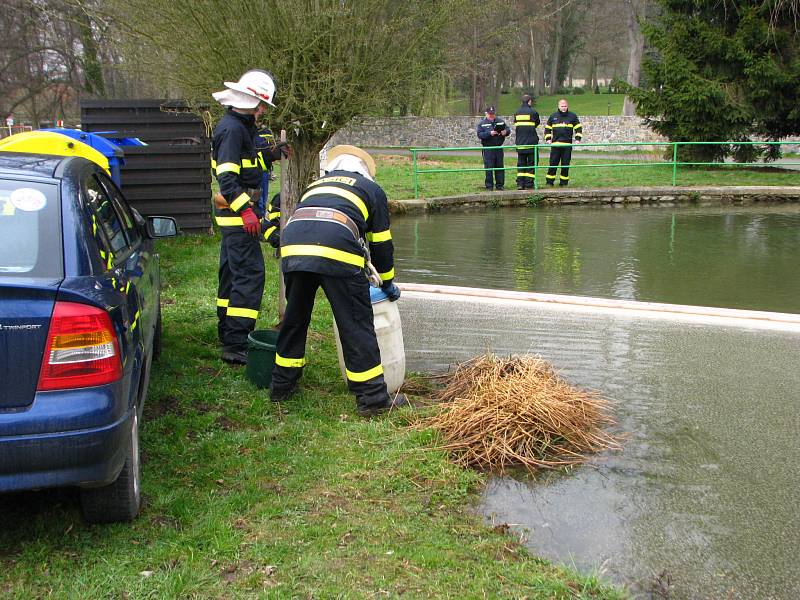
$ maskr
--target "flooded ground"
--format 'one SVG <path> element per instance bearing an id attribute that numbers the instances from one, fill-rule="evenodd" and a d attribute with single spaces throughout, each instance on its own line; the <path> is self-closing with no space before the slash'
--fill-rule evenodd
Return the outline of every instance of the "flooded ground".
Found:
<path id="1" fill-rule="evenodd" d="M 400 303 L 409 370 L 433 371 L 489 350 L 502 354 L 534 352 L 550 360 L 567 379 L 578 385 L 597 389 L 617 402 L 618 432 L 627 435 L 624 452 L 601 455 L 594 463 L 564 475 L 545 476 L 534 482 L 495 477 L 485 491 L 480 509 L 494 523 L 508 523 L 525 534 L 528 547 L 537 554 L 589 571 L 598 571 L 611 580 L 628 585 L 637 597 L 649 597 L 655 586 L 670 590 L 670 598 L 797 598 L 800 582 L 797 550 L 800 545 L 800 442 L 800 318 L 788 323 L 513 300 L 493 300 L 405 291 Z"/>

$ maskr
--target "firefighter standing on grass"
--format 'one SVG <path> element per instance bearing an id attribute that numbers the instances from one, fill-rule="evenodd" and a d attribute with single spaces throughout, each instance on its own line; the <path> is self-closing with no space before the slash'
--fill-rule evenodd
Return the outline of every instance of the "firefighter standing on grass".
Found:
<path id="1" fill-rule="evenodd" d="M 326 174 L 308 187 L 298 202 L 296 210 L 281 233 L 281 259 L 286 292 L 286 310 L 277 343 L 277 350 L 271 385 L 271 400 L 284 401 L 295 391 L 306 361 L 305 354 L 306 337 L 317 290 L 321 286 L 330 303 L 340 335 L 349 389 L 355 394 L 359 415 L 370 416 L 407 403 L 402 394 L 390 399 L 384 379 L 379 348 L 374 328 L 368 281 L 366 274 L 368 255 L 379 275 L 382 289 L 391 301 L 399 299 L 400 291 L 394 283 L 393 250 L 387 197 L 380 186 L 374 182 L 375 164 L 370 154 L 354 146 L 340 145 L 330 149 L 325 167 Z"/>
<path id="2" fill-rule="evenodd" d="M 476 129 L 477 136 L 480 140 L 483 147 L 482 154 L 485 172 L 485 188 L 489 191 L 495 189 L 500 191 L 504 190 L 505 177 L 504 164 L 504 152 L 502 148 L 506 138 L 512 132 L 503 119 L 496 116 L 495 106 L 487 106 L 485 113 L 485 118 L 478 122 Z"/>
<path id="3" fill-rule="evenodd" d="M 536 152 L 534 148 L 539 142 L 536 128 L 540 125 L 540 117 L 538 113 L 532 106 L 532 97 L 526 93 L 521 99 L 522 104 L 514 114 L 514 123 L 516 135 L 515 143 L 517 147 L 518 158 L 517 165 L 517 189 L 533 189 L 536 173 L 534 167 Z"/>
<path id="4" fill-rule="evenodd" d="M 559 179 L 559 186 L 567 186 L 569 182 L 569 167 L 572 153 L 573 133 L 575 142 L 580 142 L 582 138 L 582 126 L 576 114 L 568 110 L 568 101 L 562 98 L 558 104 L 558 110 L 549 116 L 545 129 L 545 142 L 551 143 L 549 167 L 546 176 L 546 183 L 550 186 L 554 185 L 559 164 L 561 168 Z"/>
<path id="5" fill-rule="evenodd" d="M 214 129 L 212 144 L 212 168 L 218 181 L 220 193 L 215 197 L 215 220 L 221 231 L 221 243 L 217 300 L 218 334 L 222 350 L 222 359 L 231 364 L 247 364 L 247 336 L 255 327 L 264 287 L 264 262 L 259 240 L 266 232 L 263 222 L 254 210 L 257 190 L 261 185 L 263 167 L 255 144 L 256 134 L 256 119 L 262 114 L 266 103 L 274 107 L 275 84 L 270 75 L 260 69 L 246 72 L 237 82 L 225 82 L 226 90 L 212 94 L 213 98 L 229 109 Z"/>

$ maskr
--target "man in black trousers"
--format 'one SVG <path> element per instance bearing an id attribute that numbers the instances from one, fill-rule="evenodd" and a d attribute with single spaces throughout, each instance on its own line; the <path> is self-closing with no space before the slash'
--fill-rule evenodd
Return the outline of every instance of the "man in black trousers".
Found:
<path id="1" fill-rule="evenodd" d="M 561 168 L 559 179 L 559 185 L 564 188 L 569 182 L 569 167 L 571 160 L 573 137 L 576 142 L 580 142 L 583 134 L 582 126 L 576 114 L 569 111 L 567 100 L 562 98 L 558 104 L 558 110 L 549 116 L 545 129 L 545 141 L 551 143 L 549 167 L 546 177 L 546 183 L 550 186 L 554 185 L 559 164 Z"/>
<path id="2" fill-rule="evenodd" d="M 505 177 L 504 166 L 504 151 L 500 148 L 511 131 L 503 119 L 496 117 L 495 106 L 487 106 L 485 113 L 485 118 L 480 121 L 477 126 L 477 135 L 484 149 L 482 153 L 485 172 L 485 188 L 490 191 L 495 188 L 501 192 L 504 188 Z"/>
<path id="3" fill-rule="evenodd" d="M 522 103 L 514 115 L 514 121 L 518 159 L 517 164 L 517 190 L 533 189 L 536 175 L 534 165 L 536 154 L 535 147 L 539 142 L 536 128 L 540 125 L 540 117 L 538 113 L 532 106 L 532 97 L 526 93 L 521 99 Z"/>
<path id="4" fill-rule="evenodd" d="M 271 385 L 271 399 L 276 402 L 285 400 L 294 393 L 306 362 L 305 349 L 307 333 L 317 290 L 322 288 L 331 305 L 342 346 L 349 390 L 356 395 L 358 413 L 363 416 L 372 416 L 406 404 L 406 398 L 400 393 L 392 398 L 388 394 L 375 330 L 366 269 L 368 255 L 381 280 L 381 288 L 391 302 L 400 298 L 400 290 L 394 283 L 393 247 L 387 197 L 375 180 L 375 162 L 367 152 L 355 146 L 339 145 L 329 151 L 324 176 L 311 183 L 302 196 L 295 211 L 280 234 L 281 266 L 286 287 L 286 311 L 277 342 L 277 350 Z"/>

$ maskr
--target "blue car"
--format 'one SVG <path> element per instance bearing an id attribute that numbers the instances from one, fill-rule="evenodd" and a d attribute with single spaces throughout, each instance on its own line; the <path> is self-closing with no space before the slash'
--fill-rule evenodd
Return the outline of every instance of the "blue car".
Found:
<path id="1" fill-rule="evenodd" d="M 158 357 L 161 344 L 160 279 L 158 254 L 154 252 L 153 239 L 177 234 L 176 222 L 170 217 L 142 217 L 129 207 L 120 191 L 100 167 L 83 158 L 0 152 L 0 492 L 78 485 L 84 517 L 89 522 L 131 521 L 140 510 L 139 428 L 153 360 Z"/>

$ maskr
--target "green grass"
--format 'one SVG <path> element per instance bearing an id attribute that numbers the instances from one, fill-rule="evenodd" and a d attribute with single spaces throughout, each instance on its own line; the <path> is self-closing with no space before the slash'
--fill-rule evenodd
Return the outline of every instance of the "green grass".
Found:
<path id="1" fill-rule="evenodd" d="M 556 111 L 558 102 L 562 98 L 567 98 L 570 110 L 581 116 L 592 116 L 621 115 L 624 99 L 624 94 L 581 94 L 579 95 L 549 95 L 537 97 L 534 106 L 544 122 L 550 114 Z M 496 107 L 500 115 L 506 117 L 511 116 L 521 104 L 521 92 L 515 91 L 509 94 L 501 94 L 499 106 Z M 448 104 L 450 115 L 470 115 L 467 98 L 462 98 L 453 101 Z"/>
<path id="2" fill-rule="evenodd" d="M 620 187 L 635 186 L 668 186 L 672 184 L 672 166 L 663 164 L 658 165 L 652 164 L 651 155 L 644 153 L 626 155 L 613 160 L 596 158 L 574 158 L 570 172 L 570 186 L 576 188 Z M 779 185 L 800 185 L 800 171 L 777 168 L 773 166 L 757 167 L 732 166 L 706 167 L 678 167 L 677 184 L 682 186 Z M 484 174 L 482 170 L 468 172 L 419 173 L 420 196 L 429 198 L 469 193 L 483 190 Z M 398 155 L 379 155 L 377 180 L 385 189 L 389 198 L 393 200 L 414 198 L 411 157 Z M 447 156 L 431 152 L 418 155 L 420 170 L 460 168 L 482 169 L 482 161 L 479 153 L 472 156 Z M 506 189 L 516 189 L 516 174 L 513 168 L 506 171 Z M 516 152 L 508 149 L 505 153 L 505 164 L 507 168 L 516 164 Z M 580 165 L 615 164 L 636 162 L 638 166 L 616 167 L 580 167 Z M 544 187 L 546 169 L 539 168 L 537 172 L 538 186 Z M 540 160 L 540 165 L 547 165 L 547 156 Z"/>
<path id="3" fill-rule="evenodd" d="M 83 525 L 72 491 L 51 491 L 0 496 L 0 598 L 354 598 L 391 597 L 620 598 L 624 593 L 533 557 L 510 537 L 487 527 L 467 507 L 486 478 L 451 465 L 440 453 L 428 450 L 431 435 L 407 429 L 403 414 L 367 421 L 356 417 L 354 399 L 348 394 L 338 372 L 329 306 L 321 299 L 314 313 L 307 352 L 308 362 L 300 394 L 282 407 L 270 403 L 266 392 L 248 384 L 242 369 L 227 367 L 218 358 L 214 301 L 218 238 L 184 237 L 162 244 L 164 352 L 154 371 L 142 429 L 144 510 L 135 523 L 101 527 Z M 270 257 L 267 262 L 267 285 L 259 327 L 268 327 L 276 321 L 277 262 Z"/>

